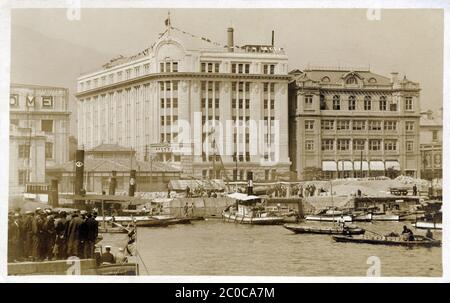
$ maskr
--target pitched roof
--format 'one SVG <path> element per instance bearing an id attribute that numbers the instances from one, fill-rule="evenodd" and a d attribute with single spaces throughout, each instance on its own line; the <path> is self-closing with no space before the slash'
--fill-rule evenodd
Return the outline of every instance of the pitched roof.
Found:
<path id="1" fill-rule="evenodd" d="M 130 160 L 126 159 L 89 159 L 85 159 L 85 165 L 84 170 L 91 172 L 109 172 L 113 171 L 122 172 L 129 172 L 131 169 Z M 154 161 L 150 162 L 140 161 L 133 160 L 133 168 L 142 172 L 180 172 L 180 169 L 173 165 L 169 163 Z M 74 172 L 75 168 L 74 161 L 70 161 L 65 163 L 53 166 L 48 168 L 48 170 L 53 171 Z"/>
<path id="2" fill-rule="evenodd" d="M 354 71 L 350 70 L 325 70 L 311 69 L 307 69 L 302 73 L 310 79 L 314 81 L 321 82 L 326 76 L 331 80 L 327 83 L 334 84 L 341 83 L 342 80 L 347 76 L 351 74 L 358 76 L 363 80 L 364 84 L 390 85 L 391 83 L 390 78 L 371 72 L 368 70 Z M 369 82 L 370 79 L 373 79 L 377 82 Z"/>
<path id="3" fill-rule="evenodd" d="M 129 148 L 124 147 L 117 144 L 101 144 L 89 150 L 87 150 L 87 153 L 96 152 L 134 152 L 134 150 Z"/>

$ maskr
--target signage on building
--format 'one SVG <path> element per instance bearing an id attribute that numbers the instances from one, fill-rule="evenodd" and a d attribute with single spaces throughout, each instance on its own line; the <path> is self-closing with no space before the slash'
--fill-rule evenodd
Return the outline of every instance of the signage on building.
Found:
<path id="1" fill-rule="evenodd" d="M 35 105 L 35 97 L 33 96 L 27 96 L 26 101 L 27 108 L 28 107 L 34 107 Z"/>

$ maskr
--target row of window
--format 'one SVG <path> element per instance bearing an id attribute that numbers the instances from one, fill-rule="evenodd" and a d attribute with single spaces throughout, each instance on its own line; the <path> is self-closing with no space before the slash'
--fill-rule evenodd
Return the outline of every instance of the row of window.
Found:
<path id="1" fill-rule="evenodd" d="M 18 147 L 18 157 L 21 159 L 28 159 L 30 156 L 30 152 L 31 148 L 29 144 L 20 144 Z M 45 159 L 53 159 L 53 155 L 54 145 L 52 142 L 45 142 Z"/>
<path id="2" fill-rule="evenodd" d="M 321 120 L 321 130 L 350 130 L 361 131 L 367 129 L 371 131 L 379 131 L 383 130 L 390 131 L 397 131 L 397 121 L 387 120 L 383 121 L 379 120 L 368 120 L 370 121 L 362 120 Z M 305 130 L 310 131 L 315 129 L 315 120 L 305 120 Z M 405 131 L 413 131 L 415 125 L 414 121 L 405 121 Z"/>
<path id="3" fill-rule="evenodd" d="M 321 151 L 350 151 L 350 146 L 352 151 L 364 151 L 368 146 L 368 150 L 373 151 L 381 151 L 383 146 L 385 151 L 398 151 L 398 141 L 393 139 L 387 139 L 383 140 L 379 139 L 337 139 L 327 139 L 321 139 Z M 314 140 L 305 140 L 305 151 L 315 151 Z M 406 152 L 414 152 L 414 141 L 406 141 Z"/>
<path id="4" fill-rule="evenodd" d="M 380 96 L 379 101 L 379 105 L 378 109 L 381 111 L 397 111 L 397 103 L 390 103 L 388 109 L 388 104 L 386 96 Z M 332 101 L 332 110 L 341 110 L 342 107 L 341 98 L 339 95 L 334 95 Z M 369 111 L 373 109 L 373 101 L 371 96 L 365 96 L 363 102 L 363 109 Z M 353 94 L 348 97 L 348 110 L 356 110 L 357 106 L 356 107 L 357 102 L 356 98 Z M 305 109 L 313 109 L 313 95 L 305 95 L 304 100 Z M 405 110 L 413 111 L 413 101 L 412 97 L 407 96 L 409 97 L 405 97 Z M 320 106 L 321 110 L 329 110 L 328 104 L 326 103 L 323 95 L 321 95 Z"/>
<path id="5" fill-rule="evenodd" d="M 112 84 L 133 78 L 149 74 L 150 72 L 150 64 L 146 63 L 141 66 L 137 66 L 133 68 L 129 68 L 124 71 L 120 71 L 96 78 L 92 80 L 88 80 L 80 83 L 80 90 L 82 91 L 96 88 L 100 86 L 103 86 Z M 160 63 L 164 65 L 163 70 L 165 70 L 166 63 Z M 174 68 L 177 69 L 176 65 Z"/>
<path id="6" fill-rule="evenodd" d="M 54 107 L 53 96 L 42 96 L 41 99 L 41 107 L 44 108 L 52 108 Z M 10 95 L 10 106 L 11 108 L 15 108 L 20 106 L 20 99 L 18 94 L 14 94 Z M 26 96 L 25 101 L 26 107 L 35 107 L 37 103 L 36 101 L 36 97 L 34 96 Z"/>
<path id="7" fill-rule="evenodd" d="M 41 131 L 48 133 L 52 133 L 53 131 L 53 120 L 41 120 Z M 20 126 L 19 124 L 19 120 L 17 119 L 11 119 L 10 122 L 10 124 L 18 126 Z"/>

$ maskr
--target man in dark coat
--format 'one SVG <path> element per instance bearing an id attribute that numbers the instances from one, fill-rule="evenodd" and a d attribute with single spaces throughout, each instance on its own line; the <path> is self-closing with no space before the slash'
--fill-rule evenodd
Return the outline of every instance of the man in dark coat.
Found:
<path id="1" fill-rule="evenodd" d="M 42 259 L 41 256 L 42 243 L 43 237 L 42 238 L 43 230 L 43 219 L 41 213 L 41 209 L 37 208 L 35 212 L 32 223 L 32 235 L 33 233 L 32 242 L 32 256 L 34 261 L 38 261 Z"/>
<path id="2" fill-rule="evenodd" d="M 78 213 L 77 212 L 73 214 L 72 213 L 72 218 L 68 224 L 65 232 L 65 236 L 67 243 L 67 255 L 70 256 L 75 256 L 80 257 L 79 253 L 80 241 L 80 229 L 83 222 L 84 221 L 80 218 Z"/>
<path id="3" fill-rule="evenodd" d="M 67 248 L 65 235 L 65 231 L 67 227 L 68 223 L 66 218 L 67 216 L 65 211 L 63 211 L 59 214 L 59 218 L 55 221 L 55 223 L 56 243 L 55 244 L 57 248 L 56 251 L 56 258 L 59 259 L 66 259 L 67 257 Z"/>
<path id="4" fill-rule="evenodd" d="M 46 243 L 46 247 L 45 256 L 50 260 L 51 260 L 55 257 L 53 252 L 56 238 L 55 222 L 54 217 L 53 215 L 48 215 L 45 223 Z"/>
<path id="5" fill-rule="evenodd" d="M 33 236 L 32 226 L 33 218 L 33 212 L 29 211 L 27 211 L 24 218 L 22 226 L 22 230 L 24 240 L 23 257 L 26 259 L 30 259 L 32 258 Z"/>
<path id="6" fill-rule="evenodd" d="M 84 223 L 85 228 L 84 241 L 84 258 L 94 258 L 94 250 L 95 242 L 98 236 L 98 223 L 91 213 L 88 213 L 86 219 Z"/>

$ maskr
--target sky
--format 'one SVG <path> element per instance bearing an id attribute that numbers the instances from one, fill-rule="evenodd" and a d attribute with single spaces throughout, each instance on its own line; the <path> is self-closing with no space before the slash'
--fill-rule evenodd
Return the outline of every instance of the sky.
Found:
<path id="1" fill-rule="evenodd" d="M 289 60 L 289 69 L 303 69 L 309 66 L 370 66 L 371 71 L 387 76 L 394 71 L 421 85 L 421 109 L 437 111 L 442 107 L 443 95 L 443 11 L 435 9 L 381 10 L 378 19 L 370 20 L 365 9 L 170 9 L 172 24 L 182 30 L 226 44 L 228 26 L 234 27 L 234 37 L 236 45 L 251 44 L 271 44 L 271 30 L 275 30 L 275 46 L 284 48 Z M 16 9 L 12 11 L 11 56 L 11 82 L 50 85 L 69 87 L 71 95 L 71 110 L 76 112 L 76 100 L 73 95 L 75 91 L 77 77 L 80 73 L 94 70 L 117 55 L 132 55 L 150 46 L 165 28 L 164 21 L 167 17 L 168 10 L 151 8 L 129 9 L 120 8 L 116 9 L 81 9 L 80 20 L 68 20 L 66 9 Z M 75 134 L 76 122 L 74 118 L 71 131 Z"/>

